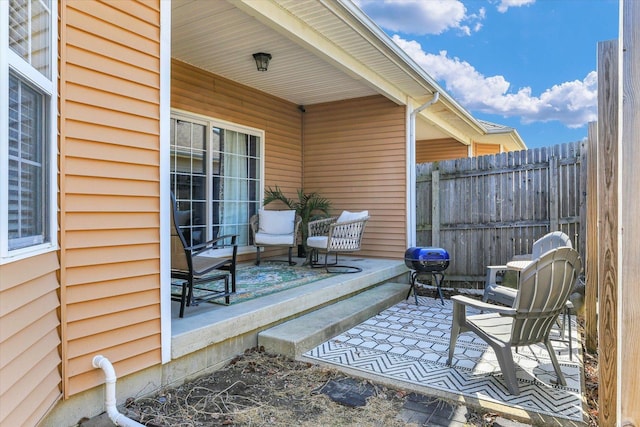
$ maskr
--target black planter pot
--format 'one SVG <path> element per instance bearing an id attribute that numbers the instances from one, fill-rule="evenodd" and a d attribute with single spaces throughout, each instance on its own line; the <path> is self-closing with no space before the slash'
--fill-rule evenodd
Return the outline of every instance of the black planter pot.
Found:
<path id="1" fill-rule="evenodd" d="M 298 246 L 298 257 L 301 258 L 306 258 L 306 249 L 304 245 L 300 244 Z"/>

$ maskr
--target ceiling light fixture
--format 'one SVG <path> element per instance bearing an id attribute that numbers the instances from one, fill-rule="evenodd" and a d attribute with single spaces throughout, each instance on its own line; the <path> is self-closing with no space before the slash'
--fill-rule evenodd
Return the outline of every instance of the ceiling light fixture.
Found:
<path id="1" fill-rule="evenodd" d="M 267 71 L 268 65 L 272 57 L 272 55 L 268 53 L 258 52 L 260 53 L 255 53 L 254 52 L 253 57 L 256 63 L 257 70 L 260 71 Z"/>

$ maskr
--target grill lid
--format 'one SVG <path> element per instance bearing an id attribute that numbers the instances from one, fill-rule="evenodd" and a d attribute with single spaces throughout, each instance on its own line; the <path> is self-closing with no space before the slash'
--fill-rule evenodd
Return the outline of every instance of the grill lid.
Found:
<path id="1" fill-rule="evenodd" d="M 404 257 L 406 266 L 411 269 L 420 272 L 437 272 L 446 270 L 448 268 L 450 260 L 449 254 L 445 249 L 436 247 L 411 247 L 406 250 Z"/>

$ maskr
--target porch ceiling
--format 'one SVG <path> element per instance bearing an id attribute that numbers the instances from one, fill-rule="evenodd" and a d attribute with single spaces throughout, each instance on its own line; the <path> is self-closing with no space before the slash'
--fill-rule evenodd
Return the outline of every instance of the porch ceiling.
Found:
<path id="1" fill-rule="evenodd" d="M 327 6 L 321 2 L 301 2 L 297 0 L 279 0 L 276 11 L 292 21 L 302 20 L 305 34 L 293 35 L 241 2 L 189 0 L 172 0 L 172 57 L 232 80 L 299 105 L 308 105 L 381 94 L 399 103 L 406 101 L 405 93 L 415 93 L 430 97 L 432 92 L 398 66 L 396 62 L 380 52 L 369 40 L 347 25 L 333 13 L 327 13 Z M 418 127 L 419 139 L 436 139 L 450 136 L 439 128 L 425 124 Z M 257 72 L 252 53 L 267 52 L 273 56 L 267 72 Z M 256 2 L 273 7 L 275 2 Z M 393 83 L 386 81 L 388 75 L 393 77 Z M 273 16 L 273 11 L 261 11 Z M 367 73 L 368 80 L 359 73 Z"/>
<path id="2" fill-rule="evenodd" d="M 229 79 L 260 90 L 299 105 L 308 105 L 373 95 L 378 93 L 360 80 L 354 78 L 311 51 L 294 42 L 226 1 L 179 0 L 172 2 L 172 57 Z M 269 52 L 273 57 L 266 72 L 258 72 L 252 54 L 257 52 Z"/>
<path id="3" fill-rule="evenodd" d="M 416 65 L 378 28 L 350 2 L 338 0 L 301 1 L 297 0 L 211 0 L 172 0 L 172 57 L 226 78 L 300 105 L 309 105 L 380 94 L 401 105 L 411 102 L 416 106 L 432 98 L 436 90 L 441 95 L 438 103 L 420 114 L 416 128 L 416 139 L 426 140 L 452 137 L 467 145 L 488 131 L 452 98 L 423 70 Z M 257 72 L 252 53 L 267 52 L 273 56 L 267 72 Z"/>

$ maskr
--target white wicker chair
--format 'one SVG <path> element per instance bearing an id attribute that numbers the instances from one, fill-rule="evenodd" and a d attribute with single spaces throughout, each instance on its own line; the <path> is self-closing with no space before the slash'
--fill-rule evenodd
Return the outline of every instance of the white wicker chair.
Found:
<path id="1" fill-rule="evenodd" d="M 366 224 L 369 219 L 368 211 L 356 212 L 343 211 L 339 217 L 327 218 L 309 222 L 308 227 L 308 231 L 307 245 L 312 252 L 310 256 L 312 268 L 317 268 L 324 267 L 327 272 L 342 273 L 355 273 L 363 270 L 359 267 L 343 265 L 338 264 L 338 254 L 360 251 L 362 238 Z M 318 263 L 318 252 L 324 252 L 325 256 L 324 263 Z M 329 253 L 335 254 L 335 261 L 332 263 L 328 263 Z"/>

